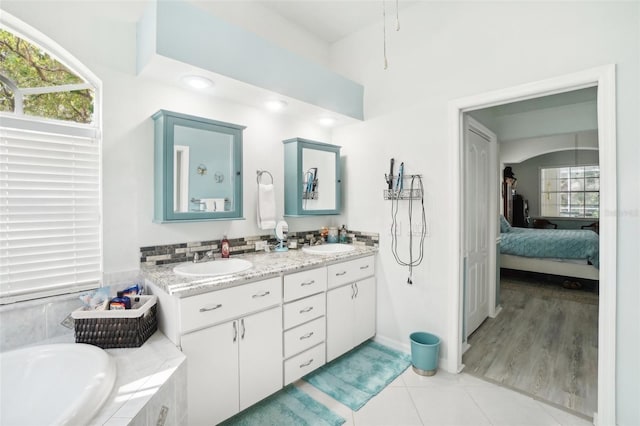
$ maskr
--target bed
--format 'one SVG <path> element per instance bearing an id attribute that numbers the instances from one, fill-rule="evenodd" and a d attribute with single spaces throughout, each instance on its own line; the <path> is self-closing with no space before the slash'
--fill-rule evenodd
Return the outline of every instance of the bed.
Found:
<path id="1" fill-rule="evenodd" d="M 590 230 L 568 230 L 546 229 L 513 228 L 501 216 L 500 261 L 500 267 L 504 268 L 595 280 L 599 280 L 599 239 L 598 234 Z"/>

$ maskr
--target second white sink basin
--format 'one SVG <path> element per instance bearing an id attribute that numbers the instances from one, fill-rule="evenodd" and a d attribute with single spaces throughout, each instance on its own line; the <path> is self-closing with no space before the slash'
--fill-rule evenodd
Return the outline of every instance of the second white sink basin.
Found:
<path id="1" fill-rule="evenodd" d="M 345 244 L 335 243 L 337 244 L 326 244 L 310 246 L 305 246 L 302 248 L 303 252 L 311 254 L 324 255 L 329 255 L 334 254 L 345 253 L 353 251 L 355 247 L 351 245 Z"/>
<path id="2" fill-rule="evenodd" d="M 213 261 L 198 263 L 183 263 L 173 268 L 173 272 L 179 275 L 196 277 L 199 276 L 212 276 L 227 275 L 244 271 L 251 268 L 254 265 L 249 261 L 242 259 L 235 259 L 220 259 Z"/>

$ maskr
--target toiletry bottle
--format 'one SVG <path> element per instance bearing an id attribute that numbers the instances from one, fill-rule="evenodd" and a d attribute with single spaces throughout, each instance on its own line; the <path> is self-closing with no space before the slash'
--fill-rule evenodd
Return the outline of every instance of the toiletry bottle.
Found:
<path id="1" fill-rule="evenodd" d="M 329 227 L 327 237 L 327 242 L 330 243 L 337 243 L 338 241 L 338 229 L 335 227 Z"/>
<path id="2" fill-rule="evenodd" d="M 131 301 L 129 297 L 125 296 L 122 291 L 117 292 L 117 297 L 113 298 L 110 302 L 109 307 L 110 310 L 118 310 L 131 309 Z"/>
<path id="3" fill-rule="evenodd" d="M 229 242 L 226 235 L 224 235 L 222 240 L 221 243 L 221 257 L 224 258 L 229 258 L 230 251 L 229 246 Z"/>
<path id="4" fill-rule="evenodd" d="M 342 225 L 340 232 L 339 241 L 341 243 L 347 243 L 347 231 L 345 225 Z"/>

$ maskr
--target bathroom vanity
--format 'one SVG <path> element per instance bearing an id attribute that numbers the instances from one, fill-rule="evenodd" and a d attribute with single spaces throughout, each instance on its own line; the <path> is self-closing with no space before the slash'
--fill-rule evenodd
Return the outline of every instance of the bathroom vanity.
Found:
<path id="1" fill-rule="evenodd" d="M 159 324 L 161 331 L 183 351 L 187 358 L 188 416 L 189 424 L 217 424 L 270 395 L 375 335 L 376 328 L 375 247 L 359 247 L 352 252 L 323 256 L 306 254 L 301 251 L 242 255 L 255 265 L 249 270 L 223 277 L 197 278 L 180 277 L 173 274 L 171 264 L 144 268 L 148 289 L 159 297 Z"/>

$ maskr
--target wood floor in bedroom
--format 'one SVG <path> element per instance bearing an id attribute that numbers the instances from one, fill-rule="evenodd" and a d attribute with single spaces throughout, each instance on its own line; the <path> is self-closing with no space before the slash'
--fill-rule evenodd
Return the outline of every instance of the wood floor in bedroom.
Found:
<path id="1" fill-rule="evenodd" d="M 500 295 L 502 310 L 496 318 L 488 318 L 469 338 L 470 349 L 463 355 L 464 372 L 524 393 L 587 418 L 592 418 L 597 406 L 598 304 L 597 286 L 585 282 L 582 290 L 570 290 L 562 287 L 562 280 L 550 279 L 540 275 L 524 274 L 503 274 Z"/>

